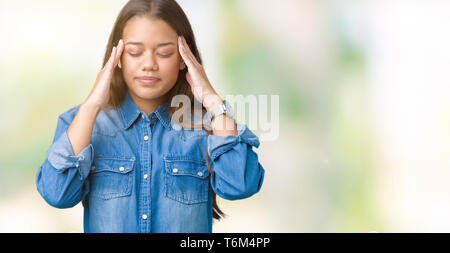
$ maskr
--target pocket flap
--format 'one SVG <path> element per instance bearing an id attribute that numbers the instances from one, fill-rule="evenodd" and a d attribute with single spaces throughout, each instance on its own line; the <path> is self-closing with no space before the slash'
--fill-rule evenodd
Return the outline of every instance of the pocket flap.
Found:
<path id="1" fill-rule="evenodd" d="M 171 175 L 175 176 L 180 175 L 184 175 L 191 176 L 203 179 L 207 178 L 209 175 L 209 171 L 205 160 L 187 160 L 172 158 L 165 158 L 165 164 L 166 172 Z"/>
<path id="2" fill-rule="evenodd" d="M 134 163 L 135 159 L 133 158 L 111 158 L 99 157 L 95 159 L 94 160 L 94 165 L 93 163 L 92 173 L 96 173 L 104 171 L 116 172 L 117 173 L 126 174 L 133 170 Z"/>

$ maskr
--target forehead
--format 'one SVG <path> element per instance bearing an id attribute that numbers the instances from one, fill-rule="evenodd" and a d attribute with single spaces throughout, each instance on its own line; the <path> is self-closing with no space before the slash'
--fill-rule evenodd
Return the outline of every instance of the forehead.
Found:
<path id="1" fill-rule="evenodd" d="M 177 41 L 177 33 L 173 30 L 171 26 L 164 21 L 157 19 L 152 19 L 145 17 L 136 16 L 129 20 L 126 24 L 124 28 L 123 35 L 123 39 L 126 44 L 128 41 L 141 42 L 146 46 L 153 47 L 160 43 L 170 41 L 176 43 Z"/>

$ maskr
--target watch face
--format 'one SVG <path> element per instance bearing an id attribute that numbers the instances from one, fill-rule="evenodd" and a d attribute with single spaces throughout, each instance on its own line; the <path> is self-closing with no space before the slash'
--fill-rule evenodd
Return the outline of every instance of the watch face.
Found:
<path id="1" fill-rule="evenodd" d="M 226 115 L 230 117 L 234 117 L 232 108 L 227 101 L 224 100 L 223 103 L 218 106 L 208 113 L 209 117 L 208 116 L 208 121 L 210 121 L 217 116 L 218 116 L 225 113 Z"/>

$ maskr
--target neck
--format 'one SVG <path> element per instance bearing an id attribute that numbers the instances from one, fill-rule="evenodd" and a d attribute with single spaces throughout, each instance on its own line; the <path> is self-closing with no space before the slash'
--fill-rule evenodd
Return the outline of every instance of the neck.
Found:
<path id="1" fill-rule="evenodd" d="M 167 94 L 155 99 L 143 99 L 134 94 L 133 92 L 129 91 L 130 97 L 131 97 L 133 101 L 139 109 L 148 115 L 162 105 L 167 99 Z"/>

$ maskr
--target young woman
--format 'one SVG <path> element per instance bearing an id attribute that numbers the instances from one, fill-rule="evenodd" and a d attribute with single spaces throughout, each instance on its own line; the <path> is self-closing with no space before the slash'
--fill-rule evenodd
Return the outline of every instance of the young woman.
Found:
<path id="1" fill-rule="evenodd" d="M 58 208 L 71 208 L 81 201 L 84 207 L 84 232 L 179 232 L 212 232 L 212 220 L 225 216 L 216 203 L 216 194 L 224 199 L 233 200 L 247 198 L 260 191 L 265 172 L 252 148 L 259 146 L 259 139 L 244 125 L 236 124 L 229 106 L 216 92 L 206 76 L 190 24 L 185 14 L 175 0 L 131 0 L 122 9 L 116 21 L 110 36 L 101 71 L 98 75 L 91 93 L 83 103 L 70 109 L 59 116 L 55 135 L 52 144 L 47 152 L 47 158 L 36 175 L 37 188 L 42 197 L 51 205 Z M 201 105 L 201 124 L 189 119 L 190 115 L 195 114 L 195 102 Z M 188 106 L 179 103 L 174 106 L 173 100 L 178 94 L 189 98 Z M 182 115 L 183 123 L 175 123 L 172 119 L 178 111 L 190 113 Z"/>

